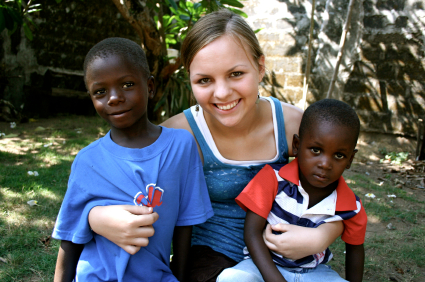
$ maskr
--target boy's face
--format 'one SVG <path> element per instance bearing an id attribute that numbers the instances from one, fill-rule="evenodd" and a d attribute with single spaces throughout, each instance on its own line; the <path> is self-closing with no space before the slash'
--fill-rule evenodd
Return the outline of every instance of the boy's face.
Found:
<path id="1" fill-rule="evenodd" d="M 142 71 L 118 55 L 112 55 L 105 58 L 96 58 L 88 67 L 86 73 L 86 82 L 88 90 L 94 106 L 99 115 L 109 123 L 112 128 L 122 129 L 147 121 L 147 109 L 148 95 L 153 97 L 154 91 L 154 83 L 153 78 L 146 78 Z"/>
<path id="2" fill-rule="evenodd" d="M 333 124 L 329 122 L 315 122 L 304 134 L 301 141 L 295 133 L 293 141 L 293 152 L 298 158 L 300 176 L 300 180 L 303 188 L 325 188 L 338 180 L 346 168 L 349 168 L 357 151 L 355 148 L 355 138 L 354 134 L 350 128 Z"/>

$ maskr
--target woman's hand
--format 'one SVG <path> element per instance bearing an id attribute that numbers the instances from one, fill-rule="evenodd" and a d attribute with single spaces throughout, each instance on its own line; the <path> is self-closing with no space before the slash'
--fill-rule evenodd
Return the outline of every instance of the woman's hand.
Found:
<path id="1" fill-rule="evenodd" d="M 331 244 L 343 233 L 343 223 L 339 221 L 337 222 L 325 223 L 316 228 L 301 227 L 299 226 L 287 224 L 279 224 L 272 226 L 268 224 L 263 234 L 263 238 L 268 248 L 273 251 L 287 258 L 295 260 L 324 251 Z M 272 233 L 272 230 L 282 232 L 282 234 L 276 235 Z"/>
<path id="2" fill-rule="evenodd" d="M 135 254 L 143 247 L 147 246 L 150 243 L 148 238 L 154 236 L 154 229 L 152 225 L 158 219 L 158 215 L 151 207 L 124 205 L 115 205 L 111 206 L 96 206 L 90 211 L 88 219 L 91 227 L 93 231 L 113 242 L 130 254 Z"/>

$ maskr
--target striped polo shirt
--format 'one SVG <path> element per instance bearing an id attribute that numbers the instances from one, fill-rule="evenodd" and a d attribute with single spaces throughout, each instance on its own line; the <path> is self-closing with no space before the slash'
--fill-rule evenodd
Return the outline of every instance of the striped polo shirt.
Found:
<path id="1" fill-rule="evenodd" d="M 350 245 L 360 245 L 364 243 L 367 221 L 367 217 L 360 200 L 348 186 L 341 175 L 337 188 L 327 197 L 317 204 L 308 209 L 309 196 L 301 186 L 298 169 L 298 158 L 286 165 L 267 165 L 255 176 L 235 200 L 245 211 L 248 209 L 266 219 L 272 225 L 282 223 L 314 228 L 326 222 L 343 221 L 344 229 L 341 239 Z M 296 260 L 292 260 L 272 252 L 272 257 L 275 263 L 285 267 L 304 268 L 313 268 L 322 263 L 326 263 L 332 258 L 332 254 L 327 248 L 325 251 Z M 244 253 L 249 258 L 248 250 L 245 246 Z"/>

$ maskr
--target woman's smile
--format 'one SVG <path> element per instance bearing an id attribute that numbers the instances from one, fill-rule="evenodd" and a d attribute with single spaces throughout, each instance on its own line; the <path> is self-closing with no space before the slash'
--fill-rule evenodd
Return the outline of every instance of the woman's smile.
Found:
<path id="1" fill-rule="evenodd" d="M 240 101 L 240 99 L 233 101 L 229 103 L 219 103 L 221 104 L 215 103 L 215 106 L 221 110 L 228 111 L 226 110 L 230 110 L 237 106 L 238 105 Z"/>

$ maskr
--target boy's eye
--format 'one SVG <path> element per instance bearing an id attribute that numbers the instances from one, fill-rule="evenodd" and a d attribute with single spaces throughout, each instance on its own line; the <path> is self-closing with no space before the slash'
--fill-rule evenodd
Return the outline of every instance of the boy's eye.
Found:
<path id="1" fill-rule="evenodd" d="M 94 90 L 93 95 L 102 95 L 106 93 L 106 90 L 104 89 L 99 89 L 95 91 Z"/>
<path id="2" fill-rule="evenodd" d="M 315 154 L 320 154 L 320 149 L 316 148 L 311 148 L 311 152 Z"/>
<path id="3" fill-rule="evenodd" d="M 210 82 L 210 79 L 208 78 L 203 78 L 199 80 L 198 83 L 202 84 L 206 84 L 206 83 Z"/>
<path id="4" fill-rule="evenodd" d="M 231 75 L 231 77 L 238 77 L 242 75 L 244 73 L 240 72 L 232 72 Z"/>
<path id="5" fill-rule="evenodd" d="M 336 153 L 335 156 L 336 159 L 342 159 L 346 156 L 340 153 Z"/>
<path id="6" fill-rule="evenodd" d="M 134 86 L 134 83 L 132 82 L 125 82 L 123 86 L 123 88 L 128 88 Z"/>

